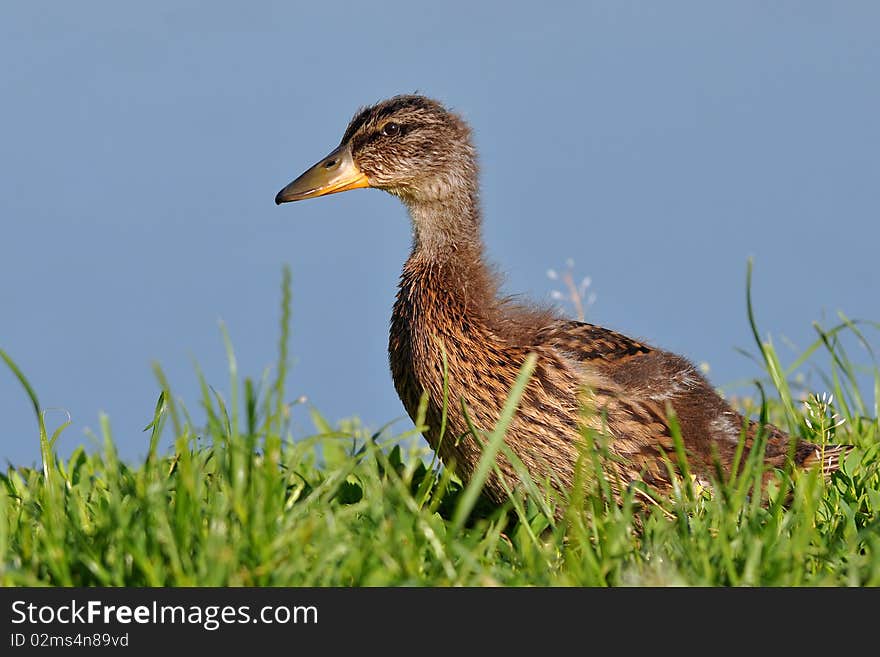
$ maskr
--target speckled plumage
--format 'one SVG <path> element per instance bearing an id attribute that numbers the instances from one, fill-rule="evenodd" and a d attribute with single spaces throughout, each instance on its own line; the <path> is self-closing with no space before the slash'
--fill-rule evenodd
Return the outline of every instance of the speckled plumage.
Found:
<path id="1" fill-rule="evenodd" d="M 637 479 L 662 490 L 670 485 L 664 454 L 674 453 L 667 412 L 674 410 L 693 474 L 707 481 L 712 478 L 714 453 L 724 468 L 730 467 L 743 429 L 750 449 L 759 427 L 732 409 L 686 359 L 594 325 L 564 319 L 549 310 L 520 305 L 498 297 L 496 277 L 485 261 L 480 230 L 476 154 L 466 122 L 437 102 L 420 96 L 398 96 L 358 111 L 341 140 L 370 184 L 398 196 L 408 207 L 413 223 L 413 249 L 404 267 L 391 320 L 389 358 L 395 387 L 408 413 L 415 419 L 422 392 L 429 393 L 426 439 L 446 464 L 452 464 L 465 480 L 472 474 L 482 450 L 470 432 L 460 405 L 465 404 L 475 428 L 491 431 L 527 354 L 537 353 L 537 366 L 504 439 L 538 482 L 549 480 L 561 490 L 571 486 L 586 427 L 606 436 L 612 457 L 606 465 L 615 490 Z M 776 427 L 768 426 L 767 465 L 782 468 L 788 455 L 790 438 Z M 793 452 L 796 464 L 806 467 L 818 459 L 817 446 L 800 441 Z M 444 388 L 443 354 L 448 364 L 447 430 L 441 443 L 439 439 Z M 501 481 L 492 474 L 485 491 L 498 502 L 507 497 Z M 512 486 L 517 475 L 501 455 L 498 464 Z M 838 451 L 825 449 L 825 469 L 835 468 Z"/>

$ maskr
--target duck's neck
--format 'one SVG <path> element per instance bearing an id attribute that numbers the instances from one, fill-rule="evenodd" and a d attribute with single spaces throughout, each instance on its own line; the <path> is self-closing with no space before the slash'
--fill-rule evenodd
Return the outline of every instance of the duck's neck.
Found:
<path id="1" fill-rule="evenodd" d="M 404 197 L 403 200 L 409 211 L 413 228 L 413 243 L 411 257 L 426 261 L 446 262 L 482 256 L 481 221 L 479 205 L 475 184 L 462 184 L 455 186 L 441 186 L 444 194 L 433 196 Z"/>
<path id="2" fill-rule="evenodd" d="M 444 298 L 450 295 L 457 298 L 470 308 L 494 298 L 495 292 L 493 278 L 484 260 L 484 250 L 482 241 L 480 212 L 476 193 L 463 188 L 459 193 L 450 195 L 439 200 L 423 201 L 406 200 L 413 224 L 413 243 L 411 253 L 405 267 L 401 288 L 414 284 L 429 286 L 434 294 Z"/>

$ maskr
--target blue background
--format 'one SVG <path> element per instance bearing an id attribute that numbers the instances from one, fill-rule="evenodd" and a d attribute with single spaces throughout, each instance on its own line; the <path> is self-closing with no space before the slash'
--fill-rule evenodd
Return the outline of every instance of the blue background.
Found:
<path id="1" fill-rule="evenodd" d="M 711 379 L 720 385 L 753 378 L 761 371 L 734 347 L 753 347 L 744 304 L 746 258 L 755 256 L 755 302 L 762 330 L 802 348 L 813 339 L 812 320 L 833 319 L 836 311 L 877 320 L 880 225 L 880 5 L 874 2 L 585 2 L 581 3 L 365 2 L 177 2 L 4 2 L 0 8 L 0 227 L 0 344 L 30 377 L 44 406 L 67 409 L 74 422 L 60 440 L 62 453 L 85 441 L 101 410 L 108 413 L 123 456 L 143 455 L 157 388 L 149 363 L 159 360 L 177 393 L 199 418 L 193 358 L 228 398 L 226 363 L 217 320 L 226 321 L 242 373 L 257 377 L 275 358 L 281 268 L 287 262 L 293 268 L 292 399 L 304 394 L 331 420 L 357 414 L 373 428 L 404 414 L 387 370 L 387 328 L 396 280 L 411 240 L 408 219 L 398 201 L 376 190 L 359 191 L 277 208 L 272 201 L 276 191 L 336 145 L 355 108 L 400 92 L 424 91 L 461 112 L 474 127 L 482 165 L 482 194 L 489 254 L 507 275 L 506 289 L 546 301 L 554 284 L 544 273 L 572 256 L 578 276 L 591 275 L 598 297 L 589 319 L 711 364 Z M 39 460 L 36 426 L 29 403 L 12 374 L 0 367 L 0 458 L 27 464 Z M 297 436 L 311 430 L 303 407 L 295 415 Z"/>

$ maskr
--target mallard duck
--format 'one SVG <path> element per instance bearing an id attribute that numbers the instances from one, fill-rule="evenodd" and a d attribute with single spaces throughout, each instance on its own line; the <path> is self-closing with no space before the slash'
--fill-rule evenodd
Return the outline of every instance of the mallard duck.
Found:
<path id="1" fill-rule="evenodd" d="M 668 462 L 674 453 L 670 416 L 674 413 L 692 473 L 702 482 L 712 480 L 714 458 L 729 470 L 744 431 L 746 452 L 755 442 L 760 424 L 743 417 L 717 394 L 704 376 L 685 358 L 599 326 L 562 318 L 554 311 L 521 304 L 499 297 L 497 277 L 484 258 L 478 188 L 477 156 L 466 121 L 436 101 L 420 95 L 399 95 L 357 111 L 337 148 L 276 194 L 277 205 L 365 187 L 379 188 L 401 199 L 410 213 L 413 233 L 412 248 L 402 273 L 391 320 L 389 355 L 394 384 L 406 410 L 414 422 L 423 392 L 428 394 L 425 440 L 465 481 L 473 474 L 484 447 L 471 433 L 470 426 L 489 431 L 495 426 L 506 398 L 528 354 L 535 353 L 538 360 L 504 440 L 537 482 L 547 482 L 561 491 L 572 485 L 586 430 L 607 437 L 609 480 L 616 494 L 637 480 L 661 491 L 671 486 Z M 820 462 L 826 471 L 837 467 L 838 451 L 798 440 L 790 451 L 795 464 L 804 468 Z M 769 471 L 786 465 L 791 438 L 774 426 L 764 425 L 768 436 L 765 459 Z M 484 489 L 490 498 L 501 503 L 517 477 L 512 464 L 501 453 L 497 462 L 505 482 L 493 473 Z M 447 427 L 442 441 L 440 434 L 444 395 L 444 357 L 447 377 Z"/>

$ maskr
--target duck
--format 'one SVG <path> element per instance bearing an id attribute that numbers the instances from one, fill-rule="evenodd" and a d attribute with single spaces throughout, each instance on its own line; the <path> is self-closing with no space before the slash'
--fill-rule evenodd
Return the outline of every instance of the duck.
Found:
<path id="1" fill-rule="evenodd" d="M 803 469 L 818 466 L 826 473 L 838 468 L 841 446 L 824 446 L 792 437 L 777 427 L 744 417 L 717 393 L 705 376 L 686 358 L 597 325 L 565 318 L 559 311 L 500 295 L 497 270 L 487 262 L 481 231 L 477 154 L 469 125 L 459 114 L 423 94 L 397 95 L 358 110 L 346 128 L 338 146 L 276 194 L 276 205 L 362 188 L 376 188 L 399 198 L 411 218 L 412 246 L 401 275 L 391 317 L 388 353 L 394 386 L 410 418 L 416 423 L 425 394 L 424 437 L 441 461 L 466 483 L 474 475 L 486 444 L 479 432 L 493 430 L 526 358 L 533 358 L 533 369 L 503 439 L 515 459 L 500 451 L 482 492 L 496 503 L 503 503 L 523 479 L 518 473 L 525 467 L 532 481 L 566 494 L 576 482 L 587 435 L 603 437 L 603 474 L 618 502 L 626 490 L 635 486 L 667 494 L 674 486 L 677 437 L 684 448 L 691 478 L 710 486 L 719 464 L 726 477 L 739 457 L 761 443 L 766 477 L 790 463 Z"/>

